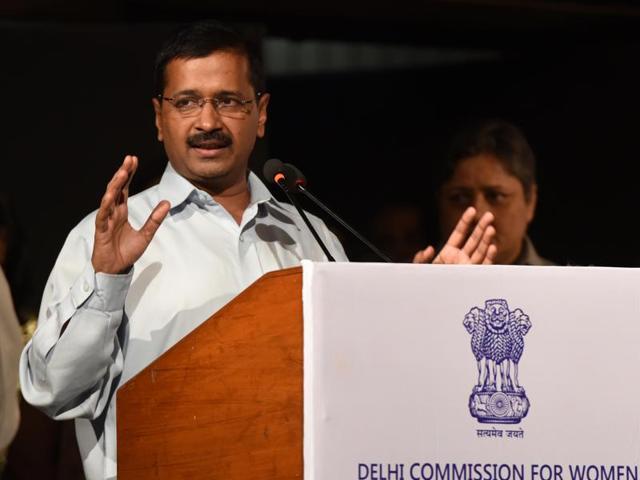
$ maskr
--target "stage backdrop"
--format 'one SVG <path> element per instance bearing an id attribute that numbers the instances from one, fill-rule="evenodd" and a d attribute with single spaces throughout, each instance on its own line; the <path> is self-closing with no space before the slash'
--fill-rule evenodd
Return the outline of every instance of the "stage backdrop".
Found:
<path id="1" fill-rule="evenodd" d="M 310 480 L 338 479 L 345 480 L 637 480 L 640 441 L 640 271 L 635 269 L 544 267 L 397 265 L 304 263 L 303 290 L 305 325 L 305 410 L 304 431 L 305 479 Z"/>

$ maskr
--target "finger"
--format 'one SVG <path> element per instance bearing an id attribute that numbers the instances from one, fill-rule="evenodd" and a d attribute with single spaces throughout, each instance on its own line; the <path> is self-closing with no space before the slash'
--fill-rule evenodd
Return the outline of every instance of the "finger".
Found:
<path id="1" fill-rule="evenodd" d="M 132 165 L 135 163 L 132 156 L 127 155 L 107 186 L 107 191 L 115 190 L 119 193 L 123 190 L 130 180 L 132 173 Z"/>
<path id="2" fill-rule="evenodd" d="M 126 155 L 120 168 L 117 173 L 116 182 L 113 183 L 119 188 L 116 199 L 116 203 L 119 205 L 127 202 L 129 195 L 129 187 L 137 167 L 138 162 L 137 157 L 130 155 Z"/>
<path id="3" fill-rule="evenodd" d="M 123 190 L 127 184 L 129 180 L 129 173 L 127 168 L 123 165 L 117 170 L 112 179 L 107 186 L 106 193 L 110 194 L 113 198 L 115 203 L 118 204 L 122 203 L 123 197 Z"/>
<path id="4" fill-rule="evenodd" d="M 102 198 L 96 217 L 96 229 L 100 232 L 105 232 L 108 228 L 108 221 L 115 207 L 116 203 L 120 203 L 124 186 L 128 184 L 129 180 L 132 162 L 137 166 L 137 159 L 132 160 L 131 156 L 126 156 L 121 167 L 117 170 L 108 184 L 105 193 Z"/>
<path id="5" fill-rule="evenodd" d="M 470 227 L 472 226 L 476 211 L 474 207 L 468 207 L 460 218 L 453 231 L 445 244 L 459 249 L 467 237 Z"/>
<path id="6" fill-rule="evenodd" d="M 103 233 L 107 231 L 109 226 L 108 221 L 112 211 L 113 211 L 113 207 L 114 199 L 113 195 L 108 192 L 106 192 L 101 201 L 98 211 L 96 215 L 95 225 L 98 232 Z"/>
<path id="7" fill-rule="evenodd" d="M 435 254 L 435 250 L 433 246 L 429 246 L 423 250 L 417 252 L 413 259 L 413 263 L 429 263 L 433 258 Z"/>
<path id="8" fill-rule="evenodd" d="M 127 155 L 124 159 L 123 162 L 120 166 L 116 171 L 107 186 L 107 190 L 111 189 L 115 184 L 121 184 L 123 179 L 124 174 L 125 184 L 127 178 L 128 180 L 129 173 L 131 166 L 130 167 L 131 161 L 131 156 Z"/>
<path id="9" fill-rule="evenodd" d="M 138 160 L 137 156 L 133 155 L 126 155 L 122 166 L 127 172 L 129 175 L 133 175 L 137 169 L 138 165 Z"/>
<path id="10" fill-rule="evenodd" d="M 122 190 L 123 194 L 123 201 L 127 201 L 129 194 L 129 188 L 134 175 L 137 169 L 138 165 L 138 158 L 135 156 L 126 156 L 123 165 L 123 169 L 125 169 L 128 175 L 127 180 Z"/>
<path id="11" fill-rule="evenodd" d="M 471 263 L 476 264 L 482 264 L 487 254 L 495 233 L 495 228 L 490 225 L 486 227 L 483 233 L 482 238 L 470 257 Z"/>
<path id="12" fill-rule="evenodd" d="M 487 254 L 485 258 L 482 263 L 486 265 L 490 265 L 493 264 L 497 254 L 497 248 L 495 244 L 491 244 L 488 249 Z"/>
<path id="13" fill-rule="evenodd" d="M 492 243 L 495 232 L 495 228 L 491 225 L 487 225 L 484 229 L 481 234 L 480 240 L 476 243 L 475 239 L 469 239 L 468 244 L 471 244 L 469 255 L 471 263 L 478 264 L 482 263 L 490 245 Z M 473 230 L 475 235 L 482 229 L 477 227 Z"/>
<path id="14" fill-rule="evenodd" d="M 478 247 L 481 243 L 485 233 L 487 229 L 490 225 L 494 218 L 493 214 L 490 212 L 485 212 L 473 230 L 471 234 L 468 238 L 463 248 L 464 253 L 471 258 L 473 254 Z"/>
<path id="15" fill-rule="evenodd" d="M 145 223 L 139 231 L 144 236 L 148 243 L 150 242 L 158 229 L 170 210 L 170 203 L 164 199 L 153 210 Z"/>

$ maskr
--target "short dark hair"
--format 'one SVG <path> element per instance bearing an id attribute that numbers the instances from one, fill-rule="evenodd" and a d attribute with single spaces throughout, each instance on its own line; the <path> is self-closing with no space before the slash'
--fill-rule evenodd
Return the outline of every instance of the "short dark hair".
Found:
<path id="1" fill-rule="evenodd" d="M 517 178 L 523 186 L 525 197 L 528 201 L 531 194 L 532 188 L 536 181 L 536 158 L 522 131 L 514 125 L 506 121 L 498 119 L 491 119 L 477 122 L 463 129 L 453 137 L 445 159 L 445 168 L 441 179 L 440 186 L 450 178 L 461 161 L 477 155 L 488 154 L 495 156 L 508 173 Z"/>
<path id="2" fill-rule="evenodd" d="M 163 93 L 165 82 L 165 72 L 167 64 L 174 59 L 187 59 L 202 58 L 218 51 L 234 51 L 246 56 L 249 66 L 249 80 L 256 93 L 264 92 L 266 87 L 265 78 L 259 39 L 253 38 L 230 26 L 214 20 L 207 20 L 183 26 L 174 31 L 164 43 L 156 56 L 154 78 L 155 95 Z"/>

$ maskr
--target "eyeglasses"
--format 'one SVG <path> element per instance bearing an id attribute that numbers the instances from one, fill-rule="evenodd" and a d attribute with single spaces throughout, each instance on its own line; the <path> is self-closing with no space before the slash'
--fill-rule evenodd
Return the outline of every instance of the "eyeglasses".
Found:
<path id="1" fill-rule="evenodd" d="M 174 97 L 166 97 L 160 94 L 156 98 L 169 102 L 183 117 L 189 117 L 198 115 L 202 110 L 206 103 L 211 103 L 216 112 L 220 115 L 231 118 L 243 118 L 251 112 L 251 108 L 250 104 L 254 102 L 254 99 L 245 100 L 234 95 L 230 94 L 221 94 L 211 98 L 203 97 L 196 95 L 182 95 Z M 260 92 L 255 95 L 258 99 L 263 94 Z"/>

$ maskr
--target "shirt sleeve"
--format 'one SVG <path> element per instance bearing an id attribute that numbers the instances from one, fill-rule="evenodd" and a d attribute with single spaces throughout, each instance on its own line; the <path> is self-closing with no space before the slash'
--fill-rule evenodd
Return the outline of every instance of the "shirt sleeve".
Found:
<path id="1" fill-rule="evenodd" d="M 91 262 L 93 235 L 93 219 L 88 218 L 71 232 L 65 243 L 48 280 L 39 312 L 38 326 L 31 340 L 23 350 L 20 361 L 20 381 L 22 392 L 26 400 L 55 419 L 85 418 L 94 419 L 101 415 L 109 401 L 112 390 L 123 368 L 123 352 L 118 333 L 124 314 L 124 304 L 134 270 L 125 275 L 110 275 L 94 272 Z"/>

